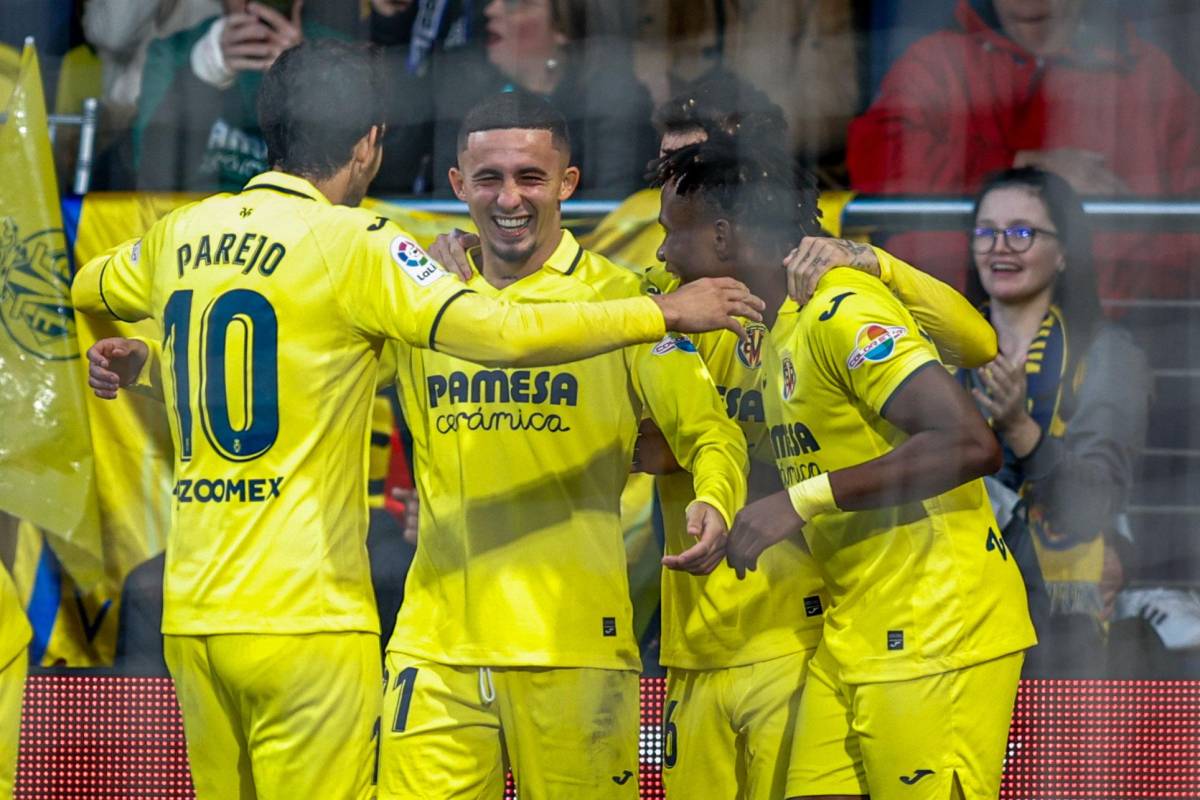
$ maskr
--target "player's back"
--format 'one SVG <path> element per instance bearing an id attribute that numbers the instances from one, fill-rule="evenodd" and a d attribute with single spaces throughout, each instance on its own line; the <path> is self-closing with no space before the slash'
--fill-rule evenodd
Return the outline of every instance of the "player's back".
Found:
<path id="1" fill-rule="evenodd" d="M 255 178 L 241 194 L 214 196 L 173 213 L 157 237 L 142 240 L 155 260 L 150 306 L 163 323 L 163 377 L 177 451 L 173 515 L 165 582 L 164 633 L 377 631 L 366 552 L 366 427 L 381 341 L 357 329 L 333 278 L 337 271 L 353 269 L 356 243 L 376 219 L 368 213 L 330 204 L 309 183 L 276 172 Z"/>

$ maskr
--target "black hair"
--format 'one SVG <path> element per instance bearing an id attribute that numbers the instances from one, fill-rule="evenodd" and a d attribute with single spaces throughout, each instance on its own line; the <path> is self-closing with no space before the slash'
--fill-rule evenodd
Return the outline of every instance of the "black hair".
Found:
<path id="1" fill-rule="evenodd" d="M 547 130 L 551 133 L 555 146 L 569 154 L 571 146 L 567 123 L 561 112 L 547 100 L 533 93 L 518 90 L 499 93 L 486 98 L 469 111 L 459 128 L 457 140 L 457 152 L 462 153 L 466 148 L 469 135 L 476 132 L 503 129 Z"/>
<path id="2" fill-rule="evenodd" d="M 656 128 L 662 133 L 701 129 L 710 134 L 718 130 L 734 136 L 742 126 L 786 141 L 788 126 L 781 107 L 770 100 L 768 96 L 752 84 L 724 67 L 716 66 L 690 83 L 681 91 L 657 107 L 652 117 Z"/>
<path id="3" fill-rule="evenodd" d="M 1061 310 L 1071 335 L 1072 362 L 1076 360 L 1086 349 L 1103 319 L 1092 255 L 1092 230 L 1079 197 L 1067 181 L 1055 173 L 1031 166 L 1007 169 L 988 178 L 975 198 L 971 219 L 973 225 L 984 197 L 994 190 L 1013 187 L 1027 189 L 1039 197 L 1046 209 L 1064 256 L 1065 269 L 1055 282 L 1052 301 Z M 988 299 L 979 277 L 972 252 L 967 278 L 966 295 L 973 303 L 981 304 Z"/>
<path id="4" fill-rule="evenodd" d="M 714 131 L 706 140 L 666 154 L 655 163 L 655 185 L 662 186 L 673 183 L 674 191 L 681 196 L 698 195 L 717 213 L 727 217 L 740 227 L 761 229 L 779 242 L 793 246 L 805 235 L 821 235 L 817 183 L 811 174 L 796 167 L 782 146 L 756 142 L 740 134 L 736 136 Z"/>
<path id="5" fill-rule="evenodd" d="M 373 127 L 384 124 L 383 98 L 385 90 L 375 51 L 368 46 L 327 39 L 306 40 L 282 53 L 264 75 L 258 98 L 260 126 L 268 149 L 268 160 L 272 167 L 295 175 L 318 180 L 330 177 L 351 160 L 354 147 Z"/>

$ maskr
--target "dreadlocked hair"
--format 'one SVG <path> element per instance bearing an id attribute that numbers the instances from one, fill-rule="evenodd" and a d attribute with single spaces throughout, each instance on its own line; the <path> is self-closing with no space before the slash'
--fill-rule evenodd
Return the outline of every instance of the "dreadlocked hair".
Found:
<path id="1" fill-rule="evenodd" d="M 822 235 L 816 179 L 810 173 L 797 167 L 779 139 L 754 136 L 751 131 L 739 130 L 735 135 L 713 132 L 708 139 L 664 155 L 654 165 L 654 186 L 672 185 L 679 196 L 696 195 L 741 226 L 765 229 L 793 244 L 806 235 Z"/>

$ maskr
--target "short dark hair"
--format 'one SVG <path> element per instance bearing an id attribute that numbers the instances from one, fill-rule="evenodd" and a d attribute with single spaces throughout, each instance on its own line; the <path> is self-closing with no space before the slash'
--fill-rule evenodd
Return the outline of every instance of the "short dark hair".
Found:
<path id="1" fill-rule="evenodd" d="M 657 163 L 655 185 L 662 186 L 674 181 L 674 189 L 680 196 L 699 195 L 717 213 L 727 216 L 741 227 L 762 229 L 779 241 L 794 245 L 805 235 L 821 235 L 816 179 L 808 171 L 797 168 L 783 148 L 759 147 L 742 137 L 713 131 L 707 140 L 664 155 Z"/>
<path id="2" fill-rule="evenodd" d="M 498 93 L 484 99 L 469 111 L 459 128 L 457 140 L 457 152 L 462 153 L 466 148 L 469 134 L 482 131 L 508 129 L 549 130 L 556 146 L 569 154 L 571 147 L 570 136 L 565 118 L 559 110 L 544 98 L 528 92 L 517 90 Z"/>
<path id="3" fill-rule="evenodd" d="M 656 108 L 653 115 L 654 126 L 662 133 L 701 129 L 710 134 L 717 130 L 734 135 L 743 125 L 766 135 L 775 135 L 786 141 L 788 126 L 782 108 L 755 86 L 719 64 L 688 84 L 679 92 Z"/>
<path id="4" fill-rule="evenodd" d="M 306 40 L 281 54 L 264 75 L 258 98 L 260 126 L 268 149 L 268 160 L 273 168 L 308 178 L 322 179 L 330 177 L 350 161 L 355 144 L 375 126 L 383 125 L 385 117 L 383 102 L 385 88 L 375 51 L 368 46 L 329 39 Z"/>
<path id="5" fill-rule="evenodd" d="M 1082 354 L 1103 318 L 1092 254 L 1092 230 L 1079 196 L 1065 179 L 1058 175 L 1038 167 L 1029 166 L 1004 170 L 989 177 L 976 196 L 971 217 L 971 225 L 975 224 L 983 198 L 996 189 L 1015 187 L 1026 189 L 1040 198 L 1055 228 L 1057 240 L 1062 248 L 1065 264 L 1064 272 L 1056 279 L 1052 300 L 1060 309 L 1071 331 L 1073 355 Z M 971 254 L 967 277 L 966 296 L 978 305 L 988 299 Z"/>

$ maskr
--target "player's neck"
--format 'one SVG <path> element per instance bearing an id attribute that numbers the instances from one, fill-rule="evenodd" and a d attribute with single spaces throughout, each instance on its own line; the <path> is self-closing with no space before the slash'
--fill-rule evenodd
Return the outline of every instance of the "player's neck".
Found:
<path id="1" fill-rule="evenodd" d="M 779 268 L 771 269 L 763 265 L 739 270 L 734 277 L 743 281 L 752 293 L 764 301 L 763 322 L 769 329 L 773 327 L 780 308 L 787 298 L 786 274 Z"/>
<path id="2" fill-rule="evenodd" d="M 481 274 L 490 284 L 497 288 L 503 288 L 538 271 L 551 257 L 561 241 L 562 233 L 561 227 L 555 236 L 540 244 L 528 258 L 521 261 L 506 260 L 496 254 L 485 239 L 482 244 L 481 251 L 482 260 L 481 267 Z"/>
<path id="3" fill-rule="evenodd" d="M 305 178 L 333 205 L 349 205 L 356 206 L 358 202 L 348 202 L 351 198 L 351 181 L 348 169 L 342 169 L 328 178 L 320 180 Z"/>

